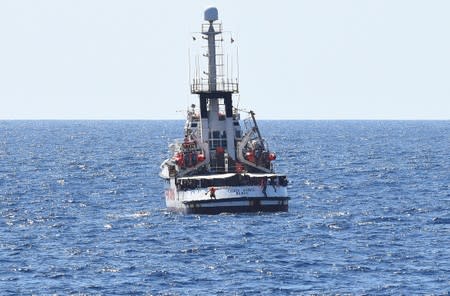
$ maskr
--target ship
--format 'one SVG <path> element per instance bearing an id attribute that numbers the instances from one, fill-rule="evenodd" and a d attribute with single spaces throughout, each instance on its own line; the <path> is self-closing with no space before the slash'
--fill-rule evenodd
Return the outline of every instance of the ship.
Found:
<path id="1" fill-rule="evenodd" d="M 194 74 L 190 78 L 190 93 L 198 96 L 199 108 L 193 103 L 187 110 L 187 117 L 184 128 L 184 136 L 169 145 L 169 157 L 161 163 L 160 177 L 164 180 L 165 203 L 168 210 L 182 212 L 188 214 L 207 214 L 257 212 L 287 212 L 290 198 L 288 194 L 288 180 L 286 175 L 276 173 L 274 169 L 275 152 L 269 150 L 268 143 L 262 136 L 253 111 L 244 111 L 234 107 L 233 102 L 239 95 L 238 74 L 235 78 L 228 67 L 228 54 L 225 63 L 224 36 L 216 7 L 209 7 L 204 12 L 204 20 L 201 31 L 192 40 L 203 43 L 200 47 L 204 52 L 195 58 Z M 241 121 L 240 112 L 246 112 L 248 116 Z M 234 39 L 230 37 L 227 41 L 234 44 Z M 201 63 L 200 58 L 205 59 Z"/>

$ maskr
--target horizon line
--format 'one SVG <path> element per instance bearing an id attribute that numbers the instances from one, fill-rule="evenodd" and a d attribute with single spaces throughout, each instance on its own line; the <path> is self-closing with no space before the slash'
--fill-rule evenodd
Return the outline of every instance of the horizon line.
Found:
<path id="1" fill-rule="evenodd" d="M 271 121 L 450 121 L 450 118 L 258 118 L 258 120 Z M 0 121 L 180 121 L 185 120 L 184 118 L 0 118 Z"/>

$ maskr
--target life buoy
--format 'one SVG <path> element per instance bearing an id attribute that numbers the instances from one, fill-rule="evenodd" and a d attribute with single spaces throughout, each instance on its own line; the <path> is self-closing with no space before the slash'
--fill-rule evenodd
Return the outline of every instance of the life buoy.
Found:
<path id="1" fill-rule="evenodd" d="M 183 153 L 179 152 L 178 152 L 175 157 L 175 161 L 178 166 L 183 167 L 184 165 L 184 157 Z"/>
<path id="2" fill-rule="evenodd" d="M 255 156 L 253 152 L 251 151 L 250 151 L 246 153 L 246 159 L 251 162 L 255 162 Z"/>
<path id="3" fill-rule="evenodd" d="M 272 153 L 269 153 L 268 157 L 269 161 L 273 161 L 276 160 L 276 154 L 274 152 L 270 152 Z"/>

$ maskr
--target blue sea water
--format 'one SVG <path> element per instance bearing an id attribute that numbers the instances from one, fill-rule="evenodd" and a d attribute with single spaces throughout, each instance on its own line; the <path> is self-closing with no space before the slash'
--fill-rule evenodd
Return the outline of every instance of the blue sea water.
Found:
<path id="1" fill-rule="evenodd" d="M 272 150 L 277 151 L 276 169 L 289 175 L 290 209 L 288 213 L 257 214 L 185 215 L 167 212 L 163 200 L 163 182 L 158 178 L 159 164 L 167 155 L 167 143 L 182 135 L 182 121 L 0 121 L 0 295 L 267 295 L 344 294 L 357 295 L 416 294 L 449 295 L 450 289 L 450 121 L 260 121 L 260 127 Z"/>

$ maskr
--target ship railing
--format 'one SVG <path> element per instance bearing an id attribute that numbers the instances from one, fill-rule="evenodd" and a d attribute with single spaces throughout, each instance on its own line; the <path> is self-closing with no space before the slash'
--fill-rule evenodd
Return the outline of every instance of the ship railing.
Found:
<path id="1" fill-rule="evenodd" d="M 218 80 L 216 83 L 207 81 L 209 80 L 199 79 L 194 79 L 191 85 L 191 93 L 195 94 L 215 91 L 219 92 L 223 92 L 238 93 L 239 91 L 239 86 L 238 82 L 233 80 L 229 79 Z"/>
<path id="2" fill-rule="evenodd" d="M 219 34 L 222 33 L 222 23 L 218 22 L 214 22 L 213 24 L 214 32 L 219 33 Z M 202 26 L 202 33 L 207 33 L 209 32 L 210 24 L 211 23 L 203 23 Z"/>

